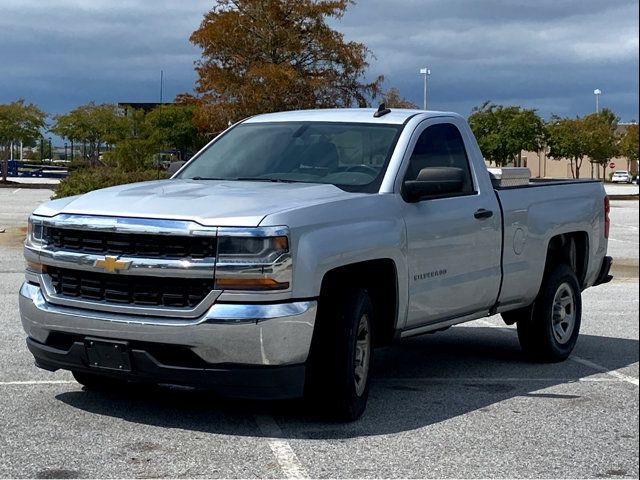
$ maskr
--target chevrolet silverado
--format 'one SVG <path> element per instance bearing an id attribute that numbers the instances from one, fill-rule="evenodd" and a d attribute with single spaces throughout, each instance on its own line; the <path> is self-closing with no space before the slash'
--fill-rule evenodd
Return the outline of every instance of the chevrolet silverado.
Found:
<path id="1" fill-rule="evenodd" d="M 609 203 L 600 181 L 530 181 L 527 169 L 488 169 L 476 141 L 464 118 L 454 113 L 387 109 L 373 109 L 312 110 L 259 115 L 237 123 L 216 137 L 168 180 L 123 185 L 44 203 L 31 214 L 25 247 L 26 279 L 19 292 L 21 318 L 36 365 L 47 370 L 68 369 L 85 388 L 116 389 L 132 383 L 178 384 L 211 388 L 227 395 L 266 398 L 307 397 L 336 418 L 354 420 L 365 411 L 375 348 L 401 339 L 500 313 L 507 324 L 515 323 L 523 353 L 541 361 L 561 361 L 570 355 L 580 332 L 582 290 L 609 281 L 610 257 L 606 256 L 609 227 Z"/>

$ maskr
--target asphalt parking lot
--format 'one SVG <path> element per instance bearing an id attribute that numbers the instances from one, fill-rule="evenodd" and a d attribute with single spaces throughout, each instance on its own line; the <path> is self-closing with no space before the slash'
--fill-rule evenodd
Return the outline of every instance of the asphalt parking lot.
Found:
<path id="1" fill-rule="evenodd" d="M 163 388 L 141 390 L 117 394 L 100 394 L 83 391 L 67 372 L 49 373 L 36 368 L 26 348 L 18 314 L 17 291 L 24 275 L 21 247 L 26 216 L 37 204 L 47 199 L 51 191 L 0 188 L 0 241 L 0 477 L 272 477 L 561 477 L 618 478 L 639 476 L 638 437 L 638 201 L 612 201 L 610 251 L 615 260 L 613 282 L 584 292 L 582 333 L 573 356 L 565 363 L 541 365 L 527 362 L 520 353 L 514 327 L 506 327 L 498 316 L 458 326 L 442 333 L 413 338 L 378 352 L 368 410 L 360 421 L 349 424 L 326 423 L 309 414 L 301 402 L 251 402 L 222 399 L 206 393 Z"/>

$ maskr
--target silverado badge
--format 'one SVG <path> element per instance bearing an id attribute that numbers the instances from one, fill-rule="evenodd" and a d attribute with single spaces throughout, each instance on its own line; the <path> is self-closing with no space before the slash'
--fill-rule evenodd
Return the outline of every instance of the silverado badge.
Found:
<path id="1" fill-rule="evenodd" d="M 114 256 L 105 256 L 104 259 L 99 259 L 94 262 L 94 266 L 104 269 L 106 272 L 113 273 L 123 270 L 127 270 L 132 262 L 128 261 L 123 261 Z"/>

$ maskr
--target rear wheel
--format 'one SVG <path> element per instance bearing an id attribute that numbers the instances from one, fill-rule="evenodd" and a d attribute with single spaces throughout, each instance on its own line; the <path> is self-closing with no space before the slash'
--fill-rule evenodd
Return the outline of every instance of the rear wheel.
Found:
<path id="1" fill-rule="evenodd" d="M 336 292 L 321 299 L 321 303 L 308 364 L 306 390 L 305 395 L 311 404 L 320 412 L 336 420 L 343 421 L 353 421 L 360 417 L 365 409 L 369 392 L 369 382 L 373 357 L 373 317 L 374 313 L 371 301 L 366 291 L 358 289 L 348 291 Z"/>
<path id="2" fill-rule="evenodd" d="M 529 315 L 525 315 L 518 319 L 517 324 L 518 337 L 523 351 L 531 357 L 540 361 L 555 362 L 565 360 L 571 353 L 577 341 L 581 322 L 581 292 L 577 278 L 572 269 L 566 265 L 559 265 L 546 277 L 538 296 Z"/>

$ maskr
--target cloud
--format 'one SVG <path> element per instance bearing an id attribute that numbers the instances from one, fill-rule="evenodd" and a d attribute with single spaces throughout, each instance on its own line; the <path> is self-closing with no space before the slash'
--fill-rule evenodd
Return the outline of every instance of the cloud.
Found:
<path id="1" fill-rule="evenodd" d="M 390 84 L 398 86 L 403 94 L 418 104 L 422 103 L 420 67 L 429 66 L 432 72 L 430 79 L 430 108 L 453 110 L 468 113 L 472 107 L 487 99 L 502 103 L 515 103 L 538 109 L 545 117 L 553 113 L 572 115 L 583 114 L 594 110 L 593 88 L 603 89 L 602 104 L 612 108 L 625 119 L 638 118 L 638 3 L 626 1 L 516 1 L 407 0 L 403 3 L 378 0 L 360 1 L 343 20 L 335 25 L 351 40 L 364 42 L 377 57 L 371 62 L 371 73 L 384 73 Z"/>
<path id="2" fill-rule="evenodd" d="M 359 0 L 340 21 L 331 22 L 347 39 L 365 43 L 376 56 L 371 62 L 370 78 L 382 74 L 408 98 L 422 104 L 422 80 L 417 70 L 425 65 L 431 67 L 429 107 L 466 113 L 486 99 L 501 103 L 514 103 L 538 109 L 543 114 L 580 115 L 594 110 L 593 88 L 602 88 L 601 104 L 612 108 L 625 120 L 638 119 L 638 3 L 627 0 L 577 0 L 569 1 L 547 0 Z M 25 0 L 2 0 L 0 19 L 0 56 L 4 65 L 0 81 L 0 103 L 23 97 L 50 112 L 62 112 L 86 102 L 153 101 L 159 99 L 159 70 L 165 70 L 165 100 L 178 93 L 193 90 L 197 78 L 192 66 L 200 51 L 187 40 L 213 2 L 209 0 Z"/>

